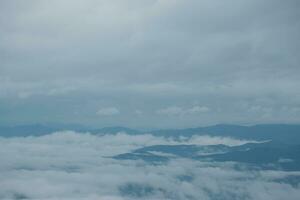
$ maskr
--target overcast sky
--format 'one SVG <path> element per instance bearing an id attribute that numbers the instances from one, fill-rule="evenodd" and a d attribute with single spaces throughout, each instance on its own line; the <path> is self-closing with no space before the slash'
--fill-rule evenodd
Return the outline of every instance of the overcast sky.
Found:
<path id="1" fill-rule="evenodd" d="M 0 125 L 56 122 L 61 123 L 78 123 L 97 127 L 119 125 L 137 128 L 155 128 L 200 126 L 221 123 L 247 124 L 266 123 L 300 123 L 300 0 L 226 0 L 79 0 L 75 1 L 67 0 L 13 0 L 0 1 Z"/>

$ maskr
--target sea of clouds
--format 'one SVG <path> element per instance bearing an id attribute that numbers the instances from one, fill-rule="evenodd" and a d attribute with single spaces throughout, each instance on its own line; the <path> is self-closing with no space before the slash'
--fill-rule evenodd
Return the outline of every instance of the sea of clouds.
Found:
<path id="1" fill-rule="evenodd" d="M 149 134 L 139 135 L 129 135 L 125 133 L 98 136 L 85 133 L 78 133 L 70 131 L 65 131 L 39 137 L 0 138 L 0 199 L 10 200 L 15 199 L 67 200 L 71 199 L 78 200 L 90 199 L 95 200 L 150 199 L 178 199 L 225 200 L 229 199 L 266 200 L 299 199 L 300 193 L 300 185 L 281 181 L 289 177 L 300 177 L 300 172 L 292 172 L 250 169 L 240 164 L 232 162 L 224 162 L 202 161 L 180 158 L 175 158 L 166 163 L 156 164 L 147 163 L 141 160 L 118 160 L 111 157 L 119 154 L 128 152 L 144 146 L 163 144 L 187 144 L 208 145 L 221 144 L 232 146 L 245 144 L 249 141 L 223 137 L 198 136 L 176 139 L 154 136 Z"/>

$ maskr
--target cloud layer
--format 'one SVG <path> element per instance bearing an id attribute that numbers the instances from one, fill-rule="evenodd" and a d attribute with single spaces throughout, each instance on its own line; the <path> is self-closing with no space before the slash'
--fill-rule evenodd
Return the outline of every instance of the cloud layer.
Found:
<path id="1" fill-rule="evenodd" d="M 182 127 L 217 123 L 298 122 L 300 118 L 299 69 L 299 32 L 300 28 L 299 1 L 295 0 L 254 0 L 250 2 L 231 0 L 225 2 L 206 0 L 196 0 L 186 1 L 182 0 L 108 1 L 83 0 L 75 1 L 65 0 L 41 1 L 31 0 L 25 1 L 0 1 L 0 102 L 0 123 L 10 124 L 44 122 L 75 122 L 100 126 L 115 125 L 125 125 L 135 127 Z M 183 108 L 191 108 L 196 105 L 206 105 L 212 112 L 198 112 L 196 108 L 194 115 L 186 115 L 184 119 L 171 115 L 157 115 L 155 111 L 164 108 L 175 106 Z M 122 110 L 122 114 L 100 120 L 96 110 L 106 107 L 115 107 Z M 144 115 L 135 115 L 137 109 L 142 111 Z"/>
<path id="2" fill-rule="evenodd" d="M 66 131 L 40 137 L 12 138 L 0 138 L 0 199 L 42 199 L 46 200 L 65 199 L 140 199 L 228 199 L 251 199 L 255 200 L 298 199 L 300 192 L 299 185 L 292 185 L 279 180 L 283 180 L 288 177 L 300 177 L 300 172 L 265 171 L 261 170 L 249 170 L 236 163 L 227 163 L 203 162 L 186 159 L 174 159 L 167 163 L 152 165 L 139 160 L 133 161 L 123 161 L 110 158 L 110 156 L 130 151 L 143 146 L 159 144 L 224 144 L 239 145 L 248 141 L 241 141 L 230 138 L 199 137 L 181 141 L 146 135 L 131 136 L 124 133 L 115 135 L 95 136 L 88 134 L 83 134 Z"/>

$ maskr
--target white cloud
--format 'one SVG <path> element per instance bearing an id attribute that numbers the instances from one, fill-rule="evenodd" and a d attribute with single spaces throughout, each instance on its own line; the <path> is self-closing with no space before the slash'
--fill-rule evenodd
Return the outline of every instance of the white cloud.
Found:
<path id="1" fill-rule="evenodd" d="M 120 114 L 120 112 L 117 108 L 113 107 L 105 107 L 107 108 L 102 108 L 97 111 L 97 115 L 102 116 L 111 116 Z"/>
<path id="2" fill-rule="evenodd" d="M 195 106 L 187 110 L 187 113 L 193 114 L 198 113 L 211 111 L 210 110 L 208 107 L 204 106 Z"/>
<path id="3" fill-rule="evenodd" d="M 181 107 L 173 106 L 171 107 L 169 107 L 162 109 L 156 111 L 157 114 L 166 115 L 181 115 L 183 113 L 183 109 Z"/>
<path id="4" fill-rule="evenodd" d="M 246 140 L 240 140 L 229 137 L 220 137 L 218 136 L 212 137 L 208 135 L 199 136 L 195 135 L 188 140 L 188 144 L 203 145 L 216 145 L 221 144 L 229 146 L 237 146 L 242 145 L 248 143 L 258 143 L 265 142 L 267 141 L 262 141 Z"/>
<path id="5" fill-rule="evenodd" d="M 169 107 L 157 110 L 156 113 L 162 115 L 180 115 L 195 114 L 202 113 L 210 111 L 210 108 L 206 106 L 194 106 L 189 108 L 185 108 L 176 106 L 172 106 L 170 107 Z"/>
<path id="6" fill-rule="evenodd" d="M 159 165 L 148 165 L 141 161 L 122 161 L 109 158 L 109 156 L 127 152 L 143 146 L 159 144 L 198 144 L 237 143 L 225 138 L 212 138 L 208 136 L 179 141 L 150 135 L 139 135 L 135 136 L 122 133 L 111 135 L 97 136 L 66 131 L 40 137 L 14 138 L 0 138 L 0 198 L 9 200 L 22 198 L 50 200 L 65 199 L 83 200 L 94 199 L 122 200 L 135 198 L 124 194 L 123 188 L 127 187 L 143 191 L 148 191 L 144 187 L 151 191 L 144 197 L 137 197 L 141 199 L 177 199 L 181 200 L 192 199 L 202 199 L 211 200 L 215 198 L 230 199 L 242 199 L 246 196 L 248 200 L 279 200 L 284 199 L 295 200 L 299 198 L 300 192 L 299 186 L 293 186 L 286 183 L 276 181 L 276 179 L 294 176 L 299 176 L 299 172 L 259 171 L 237 170 L 234 163 L 226 163 L 204 162 L 186 159 L 174 159 L 167 163 Z M 190 180 L 179 180 L 178 177 L 185 177 L 190 176 Z"/>

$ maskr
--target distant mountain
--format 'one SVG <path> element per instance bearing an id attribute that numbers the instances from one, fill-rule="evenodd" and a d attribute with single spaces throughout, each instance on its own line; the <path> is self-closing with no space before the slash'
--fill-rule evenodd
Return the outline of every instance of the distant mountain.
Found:
<path id="1" fill-rule="evenodd" d="M 11 126 L 0 126 L 0 136 L 5 137 L 16 137 L 35 136 L 40 136 L 52 133 L 53 132 L 60 130 L 60 128 L 45 126 L 47 125 L 37 124 L 32 124 L 34 125 L 29 125 Z"/>
<path id="2" fill-rule="evenodd" d="M 89 133 L 97 135 L 114 134 L 121 132 L 123 132 L 129 134 L 140 134 L 141 132 L 137 130 L 124 127 L 106 127 L 98 129 L 93 129 L 85 127 L 85 126 L 69 124 L 63 125 L 65 124 L 32 124 L 34 125 L 30 125 L 8 126 L 0 126 L 0 136 L 5 137 L 16 137 L 37 136 L 41 136 L 53 133 L 54 132 L 66 130 L 70 130 L 80 132 L 89 132 Z"/>
<path id="3" fill-rule="evenodd" d="M 154 164 L 168 161 L 175 158 L 185 158 L 206 161 L 210 160 L 221 162 L 231 161 L 243 163 L 249 167 L 258 167 L 266 169 L 282 169 L 290 171 L 300 170 L 300 145 L 286 145 L 275 142 L 268 142 L 264 143 L 250 143 L 239 146 L 232 147 L 224 145 L 209 145 L 205 146 L 201 145 L 157 145 L 140 148 L 128 153 L 120 154 L 112 157 L 119 160 L 142 160 Z"/>
<path id="4" fill-rule="evenodd" d="M 93 134 L 101 135 L 106 134 L 114 134 L 122 132 L 129 134 L 139 134 L 143 133 L 141 131 L 129 128 L 117 126 L 118 127 L 106 127 L 99 129 L 92 129 L 87 131 Z"/>
<path id="5" fill-rule="evenodd" d="M 182 129 L 173 129 L 159 130 L 147 131 L 147 132 L 120 126 L 108 127 L 98 129 L 94 129 L 78 125 L 49 124 L 37 124 L 33 125 L 28 125 L 16 126 L 8 127 L 0 126 L 0 136 L 6 137 L 31 136 L 39 136 L 52 133 L 52 132 L 64 130 L 71 130 L 79 132 L 88 132 L 95 135 L 114 134 L 121 132 L 134 135 L 137 134 L 152 134 L 156 136 L 171 137 L 179 137 L 181 136 L 190 137 L 194 135 L 205 135 L 227 137 L 231 137 L 239 139 L 266 140 L 279 141 L 283 143 L 294 144 L 300 144 L 300 125 L 274 124 L 257 125 L 251 126 L 227 125 L 219 125 L 203 127 Z"/>
<path id="6" fill-rule="evenodd" d="M 221 125 L 223 124 L 218 125 L 205 127 L 191 128 L 186 129 L 160 130 L 150 132 L 155 135 L 165 136 L 170 137 L 174 137 L 183 136 L 190 137 L 193 135 L 207 135 L 216 136 L 231 137 L 243 139 L 264 140 L 272 140 L 279 141 L 287 143 L 300 143 L 300 125 L 276 124 L 267 124 L 250 126 L 228 125 Z"/>

